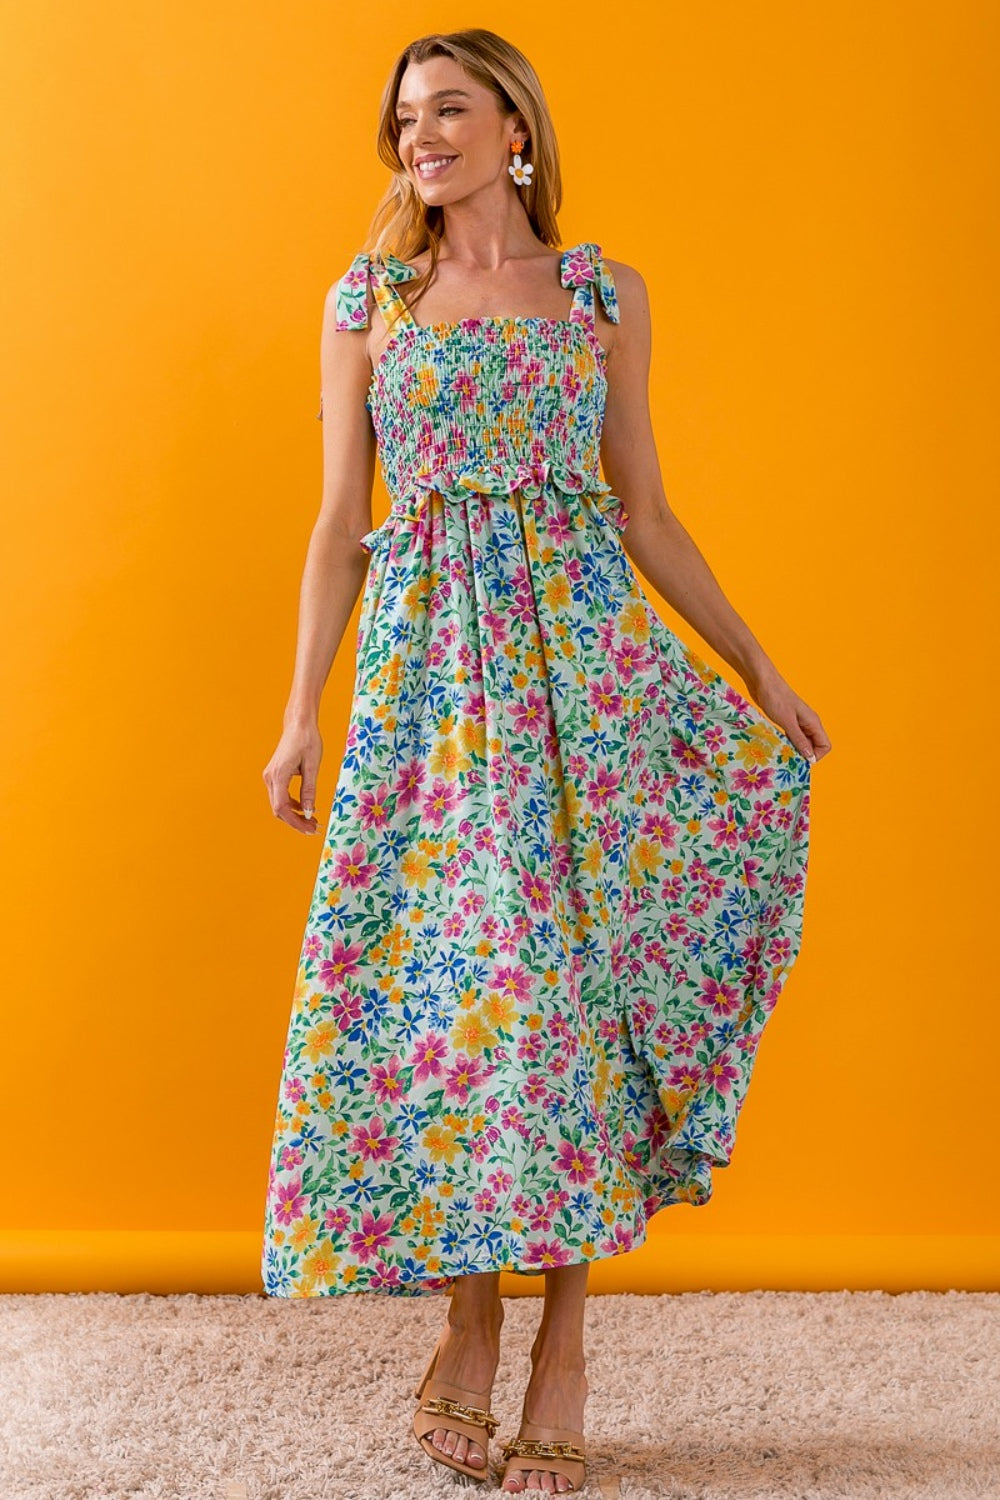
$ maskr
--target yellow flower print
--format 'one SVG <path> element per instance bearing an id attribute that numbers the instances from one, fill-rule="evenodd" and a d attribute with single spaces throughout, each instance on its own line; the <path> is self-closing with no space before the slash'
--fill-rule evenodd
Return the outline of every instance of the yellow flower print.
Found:
<path id="1" fill-rule="evenodd" d="M 446 738 L 438 741 L 430 755 L 428 763 L 430 772 L 443 777 L 447 780 L 454 780 L 459 777 L 467 776 L 470 768 L 469 757 L 462 752 L 455 736 L 450 735 Z"/>
<path id="2" fill-rule="evenodd" d="M 422 1139 L 422 1144 L 431 1156 L 432 1161 L 438 1162 L 445 1160 L 450 1165 L 459 1153 L 460 1148 L 456 1140 L 454 1131 L 436 1123 L 426 1130 Z"/>
<path id="3" fill-rule="evenodd" d="M 324 1022 L 311 1028 L 307 1034 L 303 1046 L 303 1050 L 313 1064 L 317 1063 L 322 1057 L 332 1051 L 337 1033 L 337 1029 L 331 1022 Z"/>
<path id="4" fill-rule="evenodd" d="M 750 740 L 740 741 L 736 748 L 736 759 L 748 766 L 758 766 L 767 764 L 773 759 L 780 742 L 779 736 L 768 724 L 761 722 L 752 727 Z"/>
<path id="5" fill-rule="evenodd" d="M 303 1259 L 302 1266 L 304 1274 L 317 1284 L 330 1285 L 334 1280 L 341 1258 L 334 1250 L 329 1239 L 321 1242 L 308 1254 Z"/>
<path id="6" fill-rule="evenodd" d="M 650 637 L 651 630 L 650 621 L 644 601 L 638 599 L 629 602 L 617 617 L 622 633 L 642 642 Z"/>
<path id="7" fill-rule="evenodd" d="M 411 406 L 418 407 L 428 407 L 434 405 L 438 396 L 439 382 L 433 365 L 427 364 L 419 367 L 415 373 L 415 377 L 406 394 L 406 399 Z"/>
<path id="8" fill-rule="evenodd" d="M 290 1241 L 299 1253 L 315 1241 L 318 1228 L 318 1221 L 315 1217 L 304 1216 L 293 1224 Z"/>
<path id="9" fill-rule="evenodd" d="M 496 1033 L 480 1010 L 465 1013 L 457 1018 L 450 1031 L 450 1040 L 455 1048 L 472 1056 L 483 1052 L 486 1048 L 496 1046 Z"/>
<path id="10" fill-rule="evenodd" d="M 467 754 L 475 756 L 480 759 L 485 759 L 486 741 L 487 734 L 485 721 L 466 717 L 462 720 L 459 731 L 462 748 Z"/>
<path id="11" fill-rule="evenodd" d="M 564 572 L 556 571 L 546 581 L 543 592 L 548 608 L 554 613 L 569 607 L 572 601 L 572 592 L 569 581 Z"/>
<path id="12" fill-rule="evenodd" d="M 508 1032 L 512 1031 L 517 1012 L 517 1008 L 514 999 L 510 996 L 491 991 L 482 1008 L 483 1016 L 490 1026 L 499 1030 Z"/>
<path id="13" fill-rule="evenodd" d="M 633 880 L 638 883 L 642 876 L 657 878 L 665 857 L 662 844 L 657 840 L 642 835 L 634 844 L 631 854 L 631 863 L 634 868 Z"/>
<path id="14" fill-rule="evenodd" d="M 400 862 L 400 872 L 407 885 L 417 885 L 423 890 L 432 876 L 431 861 L 427 854 L 421 850 L 411 849 L 403 856 Z"/>

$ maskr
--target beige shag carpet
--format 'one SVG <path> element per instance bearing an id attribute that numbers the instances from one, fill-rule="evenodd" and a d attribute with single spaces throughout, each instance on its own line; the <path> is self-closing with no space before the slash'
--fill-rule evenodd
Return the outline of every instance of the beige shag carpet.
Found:
<path id="1" fill-rule="evenodd" d="M 468 1492 L 498 1495 L 495 1464 L 485 1484 L 464 1481 L 426 1459 L 409 1430 L 413 1391 L 448 1308 L 446 1298 L 400 1299 L 363 1295 L 281 1301 L 258 1295 L 124 1295 L 104 1293 L 0 1295 L 0 1500 L 426 1500 Z M 589 1395 L 585 1427 L 592 1464 L 584 1494 L 590 1498 L 689 1500 L 958 1500 L 1000 1496 L 1000 1295 L 992 1293 L 763 1292 L 591 1296 L 586 1311 Z M 494 1407 L 502 1423 L 492 1454 L 515 1429 L 540 1300 L 508 1297 Z"/>

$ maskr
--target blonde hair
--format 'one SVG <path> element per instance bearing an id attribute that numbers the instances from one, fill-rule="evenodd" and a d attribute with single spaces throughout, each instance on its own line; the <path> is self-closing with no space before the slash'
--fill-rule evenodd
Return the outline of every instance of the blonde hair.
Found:
<path id="1" fill-rule="evenodd" d="M 561 173 L 555 131 L 540 80 L 524 54 L 491 30 L 471 28 L 445 34 L 431 33 L 409 43 L 400 54 L 385 85 L 380 106 L 377 140 L 378 156 L 393 172 L 393 180 L 375 210 L 369 232 L 369 250 L 393 253 L 405 262 L 426 249 L 431 253 L 427 270 L 408 283 L 408 305 L 416 301 L 434 275 L 444 218 L 441 206 L 424 204 L 403 166 L 398 148 L 401 129 L 395 111 L 402 77 L 409 63 L 420 63 L 436 56 L 450 57 L 474 79 L 493 92 L 502 115 L 520 114 L 527 123 L 533 171 L 527 185 L 516 189 L 535 234 L 546 244 L 556 248 L 560 242 L 556 217 L 562 201 Z"/>

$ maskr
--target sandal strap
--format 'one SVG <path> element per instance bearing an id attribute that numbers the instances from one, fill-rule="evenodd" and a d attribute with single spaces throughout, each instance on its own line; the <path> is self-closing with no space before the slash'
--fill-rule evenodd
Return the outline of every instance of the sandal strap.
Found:
<path id="1" fill-rule="evenodd" d="M 488 1430 L 490 1437 L 494 1436 L 500 1421 L 491 1411 L 459 1402 L 443 1396 L 432 1396 L 422 1403 L 420 1410 L 440 1415 L 458 1418 Z"/>
<path id="2" fill-rule="evenodd" d="M 513 1455 L 526 1457 L 569 1458 L 585 1462 L 586 1454 L 582 1449 L 570 1442 L 515 1438 L 502 1447 L 502 1454 L 505 1459 Z"/>

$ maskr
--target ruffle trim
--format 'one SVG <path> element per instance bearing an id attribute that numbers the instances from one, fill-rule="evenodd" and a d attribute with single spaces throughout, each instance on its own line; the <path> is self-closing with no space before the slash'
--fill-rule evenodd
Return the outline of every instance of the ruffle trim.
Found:
<path id="1" fill-rule="evenodd" d="M 360 545 L 370 552 L 376 550 L 403 522 L 416 520 L 430 493 L 459 500 L 471 494 L 505 496 L 520 490 L 526 499 L 536 499 L 552 489 L 568 494 L 585 495 L 593 501 L 599 514 L 619 532 L 624 531 L 629 518 L 623 502 L 597 474 L 547 459 L 507 464 L 495 464 L 474 470 L 440 467 L 419 471 L 410 478 L 411 490 L 392 505 L 384 523 L 360 538 Z"/>

